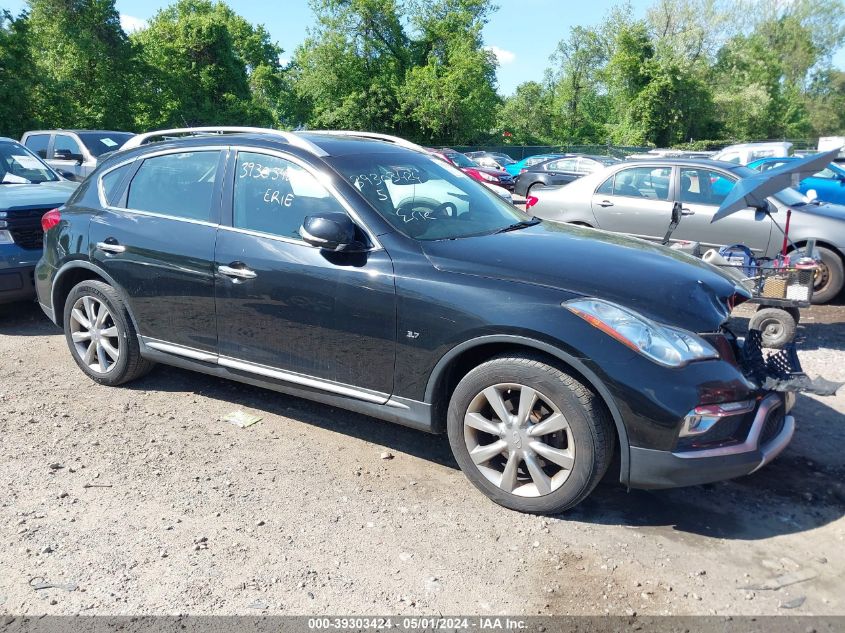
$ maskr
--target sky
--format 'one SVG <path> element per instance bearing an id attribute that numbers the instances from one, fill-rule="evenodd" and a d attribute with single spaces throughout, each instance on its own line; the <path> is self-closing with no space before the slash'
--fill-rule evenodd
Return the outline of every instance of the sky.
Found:
<path id="1" fill-rule="evenodd" d="M 500 93 L 506 96 L 512 94 L 519 83 L 531 80 L 541 80 L 558 42 L 566 36 L 573 25 L 597 25 L 611 8 L 622 0 L 498 0 L 499 10 L 493 14 L 484 31 L 485 44 L 495 52 L 499 61 L 498 78 Z M 272 36 L 285 51 L 283 58 L 288 58 L 306 36 L 307 29 L 315 23 L 307 0 L 226 0 L 233 9 L 251 22 L 264 25 Z M 137 29 L 158 10 L 172 3 L 167 0 L 117 0 L 116 4 L 125 30 Z M 25 6 L 25 0 L 0 0 L 0 6 L 18 14 Z M 653 0 L 630 0 L 636 16 L 643 16 Z M 845 48 L 834 55 L 834 64 L 840 68 L 845 67 Z"/>

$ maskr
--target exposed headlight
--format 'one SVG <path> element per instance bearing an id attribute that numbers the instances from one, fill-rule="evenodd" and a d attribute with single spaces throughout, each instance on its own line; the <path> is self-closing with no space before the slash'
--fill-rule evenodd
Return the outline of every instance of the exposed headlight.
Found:
<path id="1" fill-rule="evenodd" d="M 15 242 L 9 230 L 0 230 L 0 244 L 10 244 Z"/>
<path id="2" fill-rule="evenodd" d="M 581 299 L 563 303 L 562 305 L 594 326 L 630 348 L 659 364 L 671 367 L 680 367 L 692 361 L 719 357 L 717 351 L 708 343 L 700 337 L 690 332 L 657 323 L 628 309 L 600 299 Z"/>
<path id="3" fill-rule="evenodd" d="M 479 172 L 480 176 L 485 180 L 489 182 L 498 182 L 498 178 L 492 175 L 483 172 Z"/>

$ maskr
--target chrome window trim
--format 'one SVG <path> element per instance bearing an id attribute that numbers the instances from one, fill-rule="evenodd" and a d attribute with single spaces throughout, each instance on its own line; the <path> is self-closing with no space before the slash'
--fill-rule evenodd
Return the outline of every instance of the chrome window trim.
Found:
<path id="1" fill-rule="evenodd" d="M 104 189 L 103 178 L 110 173 L 128 164 L 140 159 L 142 162 L 150 158 L 171 154 L 190 153 L 208 151 L 228 151 L 229 145 L 212 145 L 207 146 L 184 148 L 173 148 L 147 153 L 124 160 L 102 172 L 98 177 L 97 184 L 97 190 L 100 203 L 103 208 L 115 212 L 126 212 L 139 215 L 161 218 L 214 227 L 220 226 L 217 222 L 210 222 L 155 212 L 129 208 L 128 206 L 124 208 L 111 206 L 107 202 Z"/>
<path id="2" fill-rule="evenodd" d="M 373 247 L 364 252 L 372 252 L 384 249 L 375 235 L 345 198 L 330 181 L 326 174 L 296 156 L 287 153 L 282 150 L 260 147 L 253 147 L 241 145 L 233 145 L 229 148 L 237 153 L 244 152 L 275 157 L 291 162 L 300 167 L 313 176 L 320 185 L 340 204 L 350 217 L 365 233 L 373 245 Z M 320 248 L 298 239 L 264 232 L 221 224 L 220 228 L 232 231 L 306 246 L 310 248 Z M 233 184 L 232 192 L 234 202 L 235 189 Z M 237 157 L 235 162 L 237 166 Z"/>

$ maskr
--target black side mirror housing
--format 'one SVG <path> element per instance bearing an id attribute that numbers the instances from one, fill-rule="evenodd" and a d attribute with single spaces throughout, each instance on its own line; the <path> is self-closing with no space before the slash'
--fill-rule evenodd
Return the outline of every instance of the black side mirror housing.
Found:
<path id="1" fill-rule="evenodd" d="M 53 158 L 59 160 L 70 160 L 75 161 L 80 164 L 83 162 L 83 158 L 81 154 L 73 154 L 70 150 L 62 149 L 58 149 L 53 151 Z"/>
<path id="2" fill-rule="evenodd" d="M 307 216 L 304 220 L 299 232 L 306 243 L 324 250 L 335 252 L 359 252 L 367 249 L 367 245 L 358 239 L 358 228 L 346 214 L 340 213 L 322 213 Z"/>

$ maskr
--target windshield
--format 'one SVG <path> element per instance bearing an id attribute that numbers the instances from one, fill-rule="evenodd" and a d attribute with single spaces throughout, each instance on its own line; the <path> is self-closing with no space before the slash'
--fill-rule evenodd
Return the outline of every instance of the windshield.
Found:
<path id="1" fill-rule="evenodd" d="M 93 156 L 98 157 L 104 153 L 118 150 L 125 143 L 135 135 L 131 133 L 121 132 L 80 132 L 77 134 Z"/>
<path id="2" fill-rule="evenodd" d="M 32 184 L 55 181 L 59 180 L 58 176 L 32 152 L 20 144 L 6 141 L 0 141 L 0 184 Z"/>
<path id="3" fill-rule="evenodd" d="M 463 168 L 476 168 L 480 166 L 475 162 L 466 156 L 457 152 L 452 153 L 444 153 L 445 156 L 450 160 L 457 166 Z"/>
<path id="4" fill-rule="evenodd" d="M 501 199 L 490 190 L 449 165 L 426 155 L 408 152 L 404 153 L 367 154 L 344 156 L 327 159 L 334 169 L 356 187 L 364 198 L 398 231 L 410 237 L 421 240 L 453 239 L 500 231 L 519 223 L 529 221 L 531 217 Z"/>

